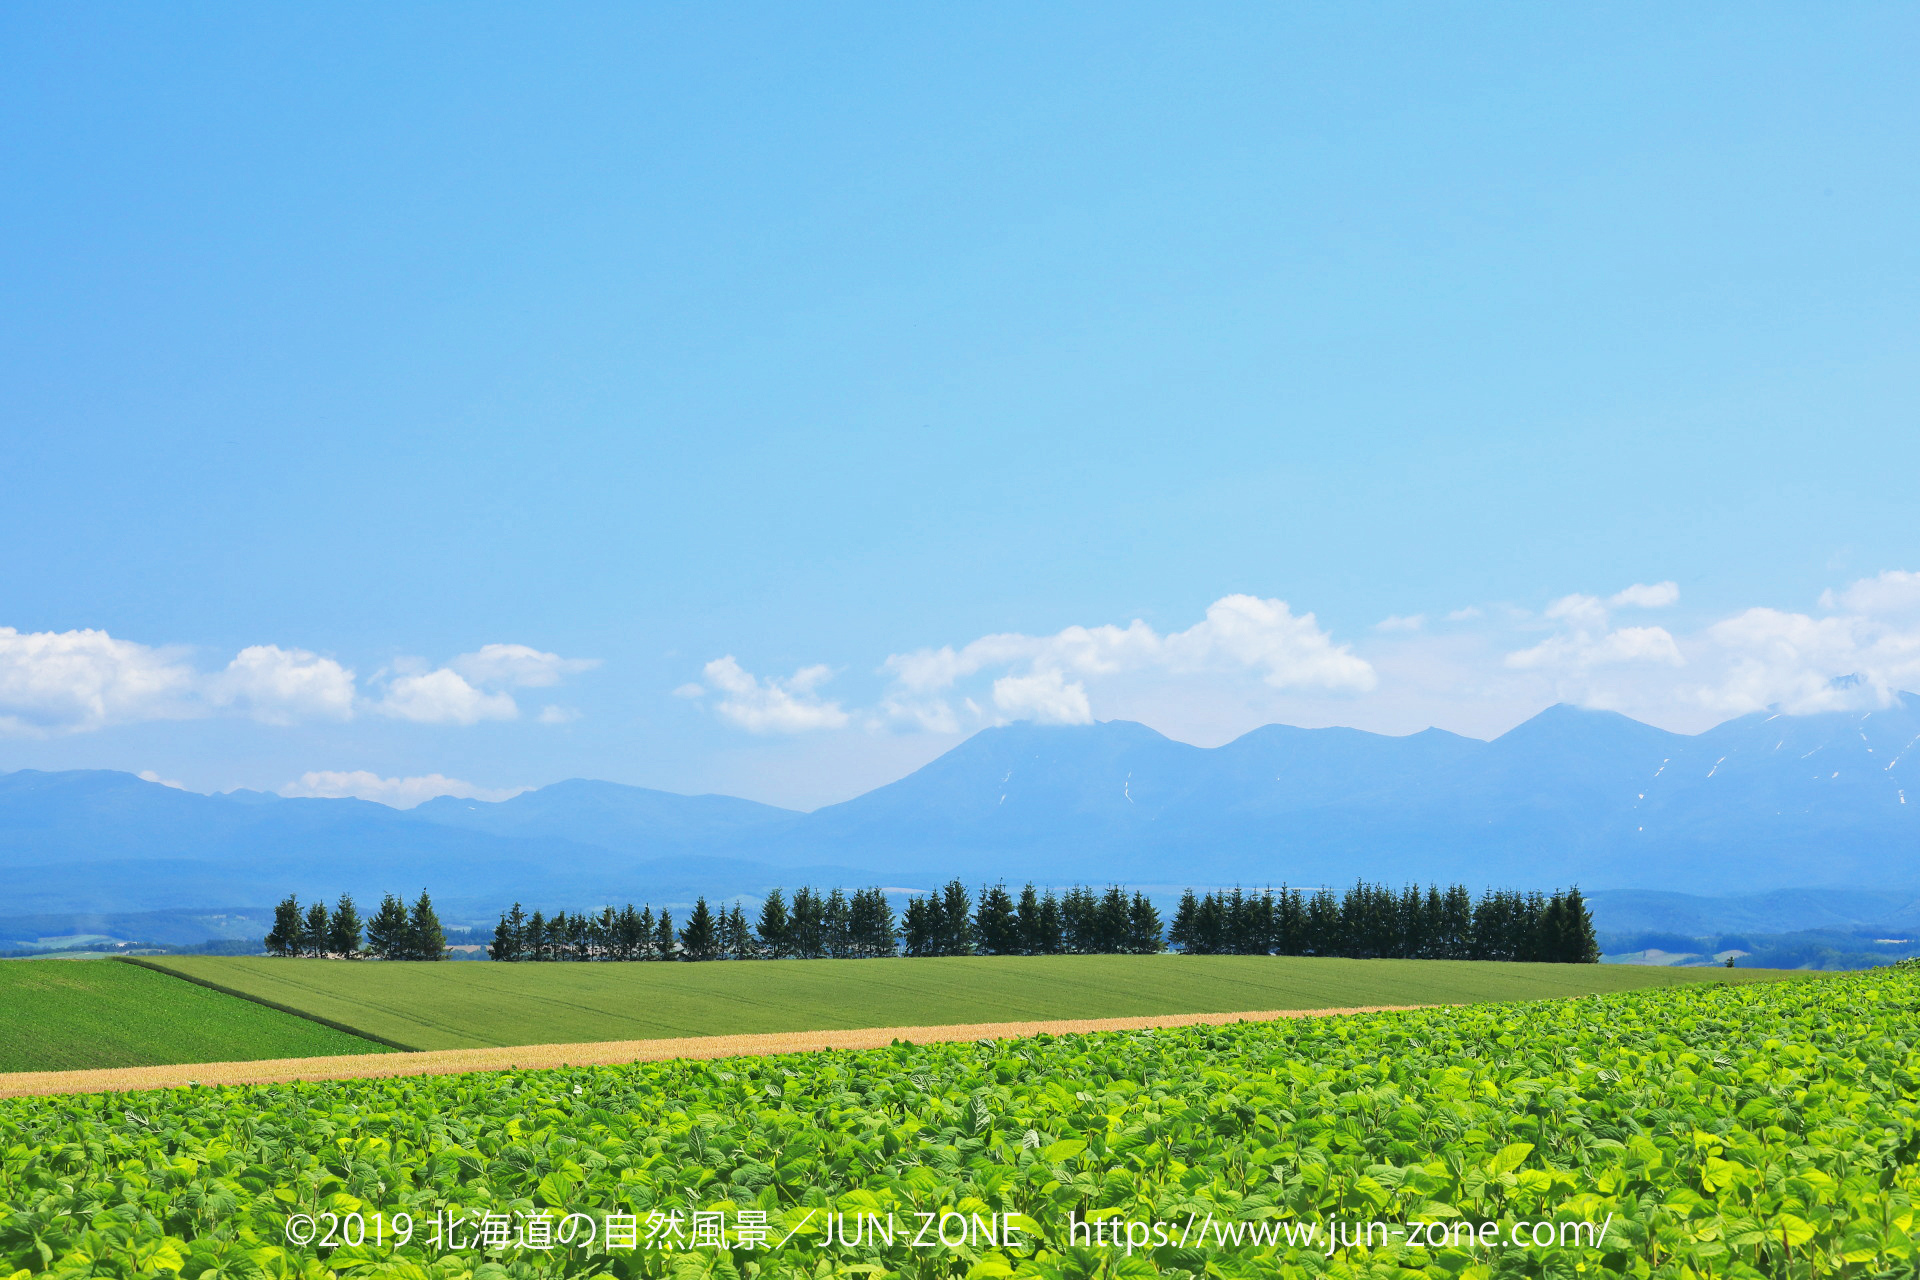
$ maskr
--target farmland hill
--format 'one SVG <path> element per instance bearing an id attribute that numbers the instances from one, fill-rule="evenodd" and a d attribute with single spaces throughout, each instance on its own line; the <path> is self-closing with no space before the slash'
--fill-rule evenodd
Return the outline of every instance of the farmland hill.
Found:
<path id="1" fill-rule="evenodd" d="M 442 797 L 407 812 L 353 799 L 287 799 L 250 792 L 205 797 L 109 771 L 0 774 L 0 916 L 267 904 L 290 889 L 309 894 L 430 887 L 449 902 L 488 909 L 514 897 L 555 905 L 745 893 L 802 881 L 924 886 L 953 874 L 1047 882 L 1124 880 L 1141 885 L 1432 880 L 1642 892 L 1642 908 L 1685 912 L 1684 895 L 1724 896 L 1818 887 L 1894 902 L 1920 885 L 1920 701 L 1906 694 L 1881 710 L 1800 715 L 1755 712 L 1696 735 L 1672 734 L 1613 713 L 1556 705 L 1489 743 L 1432 729 L 1400 738 L 1351 730 L 1266 726 L 1218 748 L 1194 748 L 1130 721 L 1055 728 L 1022 723 L 984 730 L 913 774 L 849 801 L 805 814 L 724 796 L 686 796 L 605 782 L 570 780 L 495 803 Z"/>

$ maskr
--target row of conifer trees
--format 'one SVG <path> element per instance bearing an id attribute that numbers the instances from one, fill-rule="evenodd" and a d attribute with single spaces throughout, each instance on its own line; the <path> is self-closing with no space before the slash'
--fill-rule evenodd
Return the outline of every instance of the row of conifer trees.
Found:
<path id="1" fill-rule="evenodd" d="M 1594 963 L 1600 956 L 1588 908 L 1578 888 L 1549 895 L 1489 889 L 1476 900 L 1463 885 L 1391 888 L 1359 882 L 1342 893 L 1288 888 L 1184 894 L 1170 929 L 1143 893 L 1077 886 L 1058 893 L 1027 885 L 1016 895 L 999 883 L 973 894 L 957 878 L 935 893 L 911 896 L 898 920 L 882 888 L 823 892 L 810 887 L 771 891 L 751 924 L 739 903 L 716 911 L 701 897 L 678 928 L 669 909 L 604 907 L 598 914 L 524 912 L 519 903 L 501 916 L 488 954 L 498 961 L 686 960 L 972 955 L 1151 954 L 1172 947 L 1190 954 L 1256 954 L 1506 960 Z M 279 904 L 265 945 L 271 954 L 437 960 L 445 956 L 445 936 L 429 897 L 424 891 L 411 908 L 391 893 L 364 926 L 349 894 L 330 910 L 318 901 L 303 909 L 292 894 Z"/>
<path id="2" fill-rule="evenodd" d="M 1110 887 L 1103 896 L 1081 886 L 1057 895 L 1027 886 L 1016 899 L 1002 883 L 982 890 L 978 902 L 957 878 L 937 893 L 911 896 L 898 919 L 882 888 L 822 892 L 809 886 L 795 890 L 790 901 L 781 888 L 771 891 L 751 925 L 739 904 L 716 911 L 701 897 L 677 930 L 669 909 L 604 907 L 597 915 L 526 913 L 519 903 L 500 917 L 489 953 L 500 960 L 689 960 L 1017 954 L 1152 952 L 1165 949 L 1159 915 L 1145 896 Z"/>
<path id="3" fill-rule="evenodd" d="M 501 960 L 682 960 L 965 955 L 1150 954 L 1174 947 L 1190 954 L 1255 954 L 1595 962 L 1600 957 L 1589 912 L 1578 889 L 1548 895 L 1489 889 L 1476 901 L 1464 886 L 1392 889 L 1360 882 L 1337 896 L 1330 888 L 1186 893 L 1170 930 L 1146 896 L 1111 885 L 1102 893 L 1080 885 L 1058 894 L 1026 885 L 1016 896 L 1001 883 L 982 889 L 976 899 L 957 878 L 936 893 L 911 896 L 898 923 L 882 889 L 822 893 L 810 887 L 770 893 L 752 925 L 739 905 L 716 912 L 701 898 L 678 930 L 668 910 L 604 908 L 598 915 L 525 913 L 519 905 L 502 915 L 489 953 Z"/>
<path id="4" fill-rule="evenodd" d="M 271 955 L 354 958 L 365 956 L 393 960 L 444 960 L 447 940 L 428 893 L 423 891 L 410 910 L 398 896 L 387 893 L 375 914 L 363 923 L 351 894 L 342 894 L 331 912 L 323 902 L 316 901 L 303 910 L 295 895 L 290 895 L 275 907 L 275 924 L 263 942 Z"/>
<path id="5" fill-rule="evenodd" d="M 956 879 L 938 893 L 910 899 L 903 916 L 903 946 L 907 955 L 952 955 L 1151 954 L 1167 949 L 1160 914 L 1144 894 L 1110 886 L 1101 894 L 1086 886 L 1071 887 L 1059 894 L 1027 884 L 1016 897 L 1001 883 L 982 889 L 976 903 Z"/>
<path id="6" fill-rule="evenodd" d="M 1187 953 L 1311 955 L 1595 963 L 1600 954 L 1588 907 L 1578 888 L 1548 895 L 1489 889 L 1476 901 L 1465 886 L 1392 889 L 1360 882 L 1338 895 L 1325 887 L 1309 893 L 1292 889 L 1183 895 L 1168 940 Z"/>

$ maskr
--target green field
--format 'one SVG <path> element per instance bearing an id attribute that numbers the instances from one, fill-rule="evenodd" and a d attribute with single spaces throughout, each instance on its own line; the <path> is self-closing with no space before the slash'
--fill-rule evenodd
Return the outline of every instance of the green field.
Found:
<path id="1" fill-rule="evenodd" d="M 319 1017 L 410 1049 L 437 1049 L 828 1029 L 1386 1005 L 1438 1004 L 1569 996 L 1720 980 L 1747 981 L 1783 976 L 1765 971 L 1447 961 L 1164 955 L 892 959 L 673 964 L 554 963 L 534 964 L 352 962 L 317 960 L 169 957 L 151 961 L 183 975 Z"/>
<path id="2" fill-rule="evenodd" d="M 0 1275 L 122 1276 L 476 1279 L 890 1276 L 929 1280 L 1084 1280 L 1162 1275 L 1188 1280 L 1467 1280 L 1636 1276 L 1652 1280 L 1805 1280 L 1915 1276 L 1920 1130 L 1920 972 L 1908 968 L 1750 986 L 1695 983 L 1594 997 L 1227 1026 L 921 1045 L 753 1058 L 0 1100 Z M 1132 1254 L 1074 1233 L 1094 1217 L 1140 1227 Z M 1018 1241 L 982 1235 L 976 1215 L 1018 1215 Z M 1419 1240 L 1355 1230 L 1363 1222 L 1436 1226 Z M 860 1226 L 862 1213 L 900 1229 L 892 1242 Z M 531 1233 L 571 1215 L 579 1238 Z M 961 1231 L 930 1238 L 930 1219 Z"/>
<path id="3" fill-rule="evenodd" d="M 118 961 L 21 960 L 0 962 L 0 1072 L 73 1069 L 380 1052 L 384 1047 L 312 1021 Z"/>

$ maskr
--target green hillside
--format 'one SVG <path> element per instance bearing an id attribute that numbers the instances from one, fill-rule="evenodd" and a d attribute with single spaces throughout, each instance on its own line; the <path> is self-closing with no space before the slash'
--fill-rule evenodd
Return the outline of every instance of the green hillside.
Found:
<path id="1" fill-rule="evenodd" d="M 0 960 L 0 1072 L 76 1069 L 351 1054 L 383 1051 L 385 1047 L 299 1017 L 115 960 Z"/>
<path id="2" fill-rule="evenodd" d="M 167 956 L 153 963 L 226 989 L 312 1014 L 409 1048 L 432 1049 L 868 1027 L 1530 999 L 1780 976 L 1763 971 L 1441 961 L 1159 955 L 836 960 L 689 964 L 532 964 L 360 962 Z"/>

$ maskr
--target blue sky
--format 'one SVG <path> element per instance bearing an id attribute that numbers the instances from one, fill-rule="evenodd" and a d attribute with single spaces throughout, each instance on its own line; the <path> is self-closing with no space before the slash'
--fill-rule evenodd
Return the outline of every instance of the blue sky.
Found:
<path id="1" fill-rule="evenodd" d="M 1866 6 L 637 6 L 38 7 L 0 16 L 0 642 L 0 768 L 117 767 L 209 789 L 349 790 L 401 801 L 457 782 L 490 793 L 580 775 L 813 806 L 893 778 L 996 719 L 1139 718 L 1188 741 L 1217 742 L 1269 719 L 1493 734 L 1560 697 L 1693 729 L 1758 705 L 1823 706 L 1830 676 L 1862 671 L 1866 697 L 1920 684 L 1919 465 L 1919 13 Z"/>

